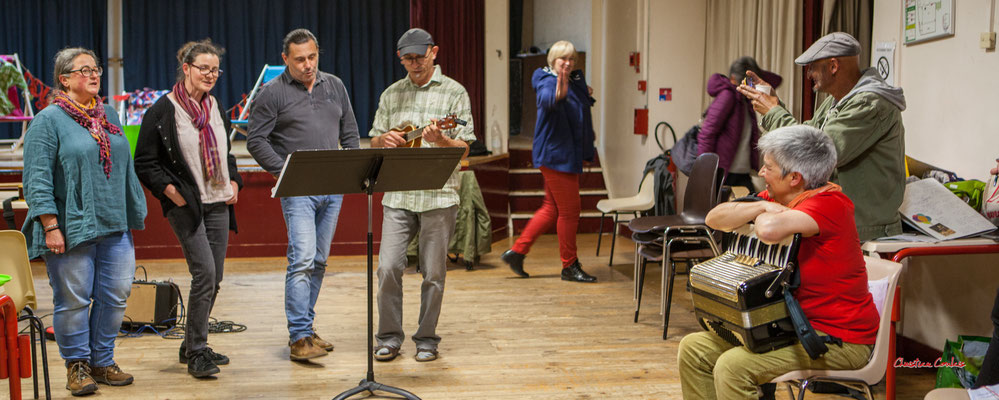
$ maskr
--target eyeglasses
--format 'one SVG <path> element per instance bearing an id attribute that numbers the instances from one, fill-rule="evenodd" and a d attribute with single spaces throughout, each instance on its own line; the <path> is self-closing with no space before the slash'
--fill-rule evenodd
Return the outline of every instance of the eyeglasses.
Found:
<path id="1" fill-rule="evenodd" d="M 224 71 L 216 67 L 204 66 L 200 66 L 193 64 L 188 64 L 199 70 L 202 76 L 208 76 L 214 74 L 217 76 L 221 76 Z"/>
<path id="2" fill-rule="evenodd" d="M 419 55 L 421 56 L 407 57 L 402 57 L 401 59 L 403 63 L 413 64 L 417 64 L 422 63 L 428 58 L 424 55 Z"/>
<path id="3" fill-rule="evenodd" d="M 83 67 L 79 69 L 69 71 L 63 75 L 69 75 L 75 72 L 79 72 L 83 76 L 88 78 L 95 75 L 99 77 L 103 75 L 103 69 L 100 67 L 91 67 Z"/>

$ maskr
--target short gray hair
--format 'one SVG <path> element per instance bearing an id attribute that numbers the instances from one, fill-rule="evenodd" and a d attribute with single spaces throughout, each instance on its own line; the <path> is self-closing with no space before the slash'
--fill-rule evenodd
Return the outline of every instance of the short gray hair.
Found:
<path id="1" fill-rule="evenodd" d="M 806 184 L 805 190 L 814 189 L 825 185 L 828 181 L 837 164 L 837 151 L 831 138 L 822 131 L 813 127 L 805 125 L 796 125 L 777 129 L 764 135 L 759 141 L 757 146 L 761 155 L 769 155 L 781 170 L 782 176 L 796 171 L 801 174 Z"/>
<path id="2" fill-rule="evenodd" d="M 73 47 L 69 48 L 65 48 L 56 53 L 54 60 L 54 74 L 53 76 L 55 87 L 65 92 L 68 88 L 62 85 L 59 79 L 60 76 L 70 73 L 73 69 L 73 62 L 75 58 L 82 54 L 90 55 L 97 63 L 97 57 L 93 51 L 79 47 Z"/>
<path id="3" fill-rule="evenodd" d="M 299 28 L 288 33 L 285 37 L 283 43 L 283 52 L 285 55 L 289 54 L 291 44 L 302 44 L 310 41 L 314 42 L 317 48 L 319 47 L 317 38 L 312 32 L 304 28 Z"/>

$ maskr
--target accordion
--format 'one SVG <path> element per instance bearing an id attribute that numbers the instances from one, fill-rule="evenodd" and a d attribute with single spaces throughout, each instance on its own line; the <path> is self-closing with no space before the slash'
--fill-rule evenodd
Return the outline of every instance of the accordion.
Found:
<path id="1" fill-rule="evenodd" d="M 800 233 L 777 244 L 768 245 L 762 242 L 753 234 L 750 227 L 745 226 L 738 231 L 725 234 L 722 243 L 723 254 L 691 267 L 689 274 L 689 284 L 697 320 L 704 329 L 712 331 L 733 345 L 742 346 L 755 353 L 764 353 L 793 343 L 798 339 L 783 296 L 784 284 L 797 264 L 797 254 L 800 243 Z"/>

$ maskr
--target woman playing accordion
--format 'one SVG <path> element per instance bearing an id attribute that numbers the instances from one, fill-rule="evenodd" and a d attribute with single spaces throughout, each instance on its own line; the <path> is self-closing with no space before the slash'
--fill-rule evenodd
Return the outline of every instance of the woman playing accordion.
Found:
<path id="1" fill-rule="evenodd" d="M 736 346 L 712 331 L 689 334 L 680 342 L 678 360 L 684 399 L 758 399 L 758 386 L 789 371 L 807 369 L 856 369 L 867 363 L 875 342 L 879 316 L 867 286 L 867 276 L 854 219 L 854 204 L 829 178 L 836 166 L 837 156 L 833 141 L 820 130 L 802 125 L 778 129 L 767 134 L 757 144 L 764 159 L 759 173 L 766 183 L 766 190 L 758 195 L 764 201 L 748 202 L 729 202 L 717 206 L 707 215 L 706 224 L 715 229 L 731 231 L 748 223 L 755 223 L 755 235 L 764 243 L 775 243 L 797 233 L 801 238 L 797 256 L 801 287 L 792 292 L 817 333 L 841 339 L 843 345 L 830 345 L 827 353 L 813 360 L 800 343 L 756 354 L 743 346 Z"/>

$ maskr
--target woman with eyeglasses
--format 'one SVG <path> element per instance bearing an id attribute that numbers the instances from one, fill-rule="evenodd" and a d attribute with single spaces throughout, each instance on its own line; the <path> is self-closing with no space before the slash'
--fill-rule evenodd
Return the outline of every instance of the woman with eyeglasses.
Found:
<path id="1" fill-rule="evenodd" d="M 179 362 L 187 364 L 188 373 L 199 379 L 219 373 L 218 365 L 229 364 L 229 358 L 212 350 L 207 344 L 209 316 L 215 302 L 223 276 L 224 262 L 228 241 L 228 231 L 236 229 L 233 206 L 237 201 L 238 191 L 242 184 L 228 138 L 229 122 L 218 100 L 210 94 L 222 73 L 219 67 L 223 49 L 206 39 L 198 42 L 187 42 L 177 53 L 178 66 L 177 81 L 172 91 L 158 100 L 144 115 L 136 148 L 136 169 L 143 184 L 160 200 L 163 212 L 178 240 L 187 261 L 192 278 L 188 302 L 185 336 L 179 350 Z"/>
<path id="2" fill-rule="evenodd" d="M 54 73 L 56 90 L 50 105 L 38 113 L 29 126 L 25 136 L 23 182 L 29 211 L 22 230 L 26 237 L 30 258 L 41 257 L 45 262 L 54 301 L 53 325 L 60 354 L 67 366 L 67 388 L 74 395 L 90 394 L 97 390 L 97 383 L 119 386 L 131 384 L 134 378 L 121 370 L 114 360 L 115 340 L 121 325 L 135 270 L 135 260 L 131 229 L 142 229 L 146 211 L 144 195 L 133 166 L 128 143 L 113 108 L 102 103 L 99 97 L 102 70 L 93 51 L 81 48 L 66 48 L 56 53 Z"/>

